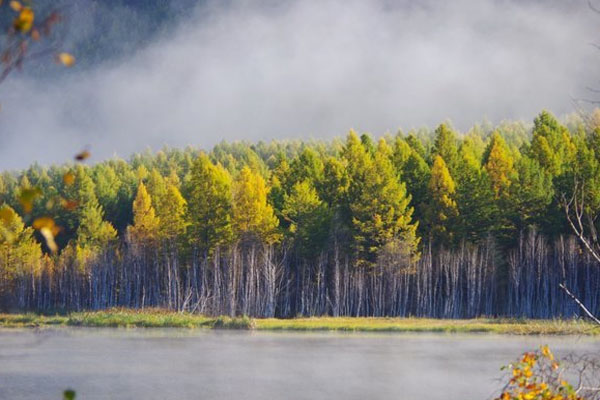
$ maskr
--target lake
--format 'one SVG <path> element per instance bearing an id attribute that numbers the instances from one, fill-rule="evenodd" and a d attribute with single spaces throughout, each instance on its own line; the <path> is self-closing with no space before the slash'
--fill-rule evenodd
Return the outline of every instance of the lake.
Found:
<path id="1" fill-rule="evenodd" d="M 299 333 L 160 329 L 120 329 L 62 328 L 47 330 L 0 330 L 0 399 L 61 399 L 62 391 L 67 388 L 76 389 L 79 399 L 292 399 L 490 399 L 500 387 L 501 367 L 526 351 L 548 343 L 556 353 L 600 351 L 600 339 L 574 336 L 561 337 L 436 334 Z"/>

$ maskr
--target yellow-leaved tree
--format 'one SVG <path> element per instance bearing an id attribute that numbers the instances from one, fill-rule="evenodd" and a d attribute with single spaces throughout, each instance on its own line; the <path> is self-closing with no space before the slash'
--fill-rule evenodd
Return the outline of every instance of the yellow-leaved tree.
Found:
<path id="1" fill-rule="evenodd" d="M 5 302 L 1 299 L 8 293 L 10 293 L 10 287 L 14 279 L 26 273 L 34 273 L 38 272 L 41 262 L 42 251 L 40 246 L 33 236 L 33 229 L 25 226 L 20 216 L 8 205 L 1 205 L 0 211 L 0 304 Z"/>
<path id="2" fill-rule="evenodd" d="M 226 246 L 231 242 L 233 235 L 231 220 L 232 216 L 232 209 L 231 176 L 220 164 L 214 165 L 205 153 L 201 153 L 194 162 L 191 171 L 191 178 L 189 184 L 188 195 L 189 203 L 187 209 L 187 218 L 189 226 L 187 231 L 190 243 L 198 252 L 210 255 L 219 247 Z"/>
<path id="3" fill-rule="evenodd" d="M 484 158 L 485 168 L 490 178 L 491 182 L 496 198 L 504 197 L 508 195 L 508 191 L 512 181 L 516 179 L 516 171 L 514 167 L 514 161 L 504 140 L 497 132 L 492 137 Z"/>
<path id="4" fill-rule="evenodd" d="M 444 243 L 449 243 L 452 239 L 450 225 L 458 215 L 457 204 L 455 200 L 456 186 L 443 158 L 438 154 L 434 160 L 431 171 L 431 175 L 428 187 L 429 195 L 429 204 L 426 211 L 427 227 L 434 240 Z"/>
<path id="5" fill-rule="evenodd" d="M 248 240 L 258 240 L 270 244 L 280 241 L 280 235 L 277 229 L 279 222 L 275 215 L 273 207 L 267 202 L 268 190 L 265 181 L 260 174 L 254 172 L 248 167 L 244 167 L 235 181 L 233 189 L 233 221 L 234 231 L 239 239 L 243 241 Z"/>
<path id="6" fill-rule="evenodd" d="M 152 205 L 152 201 L 143 182 L 140 182 L 135 199 L 133 203 L 133 224 L 127 228 L 128 235 L 130 241 L 143 245 L 152 244 L 158 239 L 160 221 L 156 214 L 154 207 Z"/>
<path id="7" fill-rule="evenodd" d="M 167 189 L 163 203 L 159 211 L 160 225 L 159 231 L 162 238 L 163 238 L 170 242 L 174 241 L 178 237 L 183 236 L 187 227 L 187 223 L 185 218 L 187 207 L 187 203 L 177 187 L 172 183 L 167 184 Z"/>

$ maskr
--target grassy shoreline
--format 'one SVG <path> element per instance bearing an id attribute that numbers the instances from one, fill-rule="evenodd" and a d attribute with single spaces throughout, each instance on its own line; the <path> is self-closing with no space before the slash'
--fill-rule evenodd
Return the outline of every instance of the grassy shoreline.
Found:
<path id="1" fill-rule="evenodd" d="M 600 336 L 600 327 L 590 323 L 577 320 L 523 320 L 498 318 L 494 319 L 483 318 L 463 320 L 419 318 L 371 318 L 321 317 L 319 318 L 301 318 L 285 320 L 277 319 L 268 319 L 256 320 L 256 330 L 284 330 L 307 331 L 345 331 L 368 332 L 406 332 L 475 333 L 507 334 L 520 335 L 579 335 Z"/>
<path id="2" fill-rule="evenodd" d="M 268 331 L 333 331 L 356 332 L 435 332 L 458 333 L 484 333 L 526 335 L 581 335 L 600 336 L 600 327 L 580 320 L 560 320 L 477 319 L 461 320 L 413 318 L 321 317 L 285 319 L 270 318 L 266 319 L 256 319 L 245 317 L 211 317 L 187 313 L 179 313 L 162 310 L 146 310 L 140 311 L 124 309 L 89 312 L 76 312 L 64 315 L 18 314 L 0 314 L 0 328 L 36 328 L 70 326 L 90 327 L 153 328 L 192 328 L 215 329 L 234 329 Z"/>
<path id="3" fill-rule="evenodd" d="M 86 312 L 75 312 L 64 315 L 47 315 L 31 313 L 23 314 L 0 314 L 0 328 L 54 327 L 59 326 L 86 327 L 110 327 L 115 328 L 120 327 L 131 328 L 135 327 L 144 328 L 196 328 L 219 329 L 254 329 L 254 321 L 247 317 L 237 317 L 233 318 L 225 316 L 211 317 L 188 313 L 180 313 L 161 310 L 146 310 L 142 311 L 123 309 L 111 309 L 113 310 Z"/>

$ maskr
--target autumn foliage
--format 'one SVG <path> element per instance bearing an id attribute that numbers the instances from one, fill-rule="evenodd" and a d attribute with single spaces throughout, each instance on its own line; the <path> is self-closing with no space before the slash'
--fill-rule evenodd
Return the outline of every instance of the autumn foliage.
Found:
<path id="1" fill-rule="evenodd" d="M 582 363 L 572 366 L 580 369 L 577 378 L 580 384 L 576 387 L 568 381 L 567 373 L 568 369 L 557 360 L 548 346 L 541 346 L 537 351 L 524 353 L 520 359 L 504 368 L 509 372 L 509 379 L 507 384 L 496 400 L 585 400 L 596 399 L 600 394 L 600 388 L 587 386 L 585 369 L 590 366 Z M 600 372 L 595 365 L 595 370 L 586 371 L 592 374 L 596 374 Z M 597 374 L 594 380 L 598 381 Z"/>
<path id="2" fill-rule="evenodd" d="M 35 164 L 25 170 L 0 173 L 0 234 L 11 255 L 36 253 L 36 262 L 11 263 L 10 281 L 1 288 L 7 296 L 33 308 L 56 307 L 146 306 L 149 302 L 156 306 L 258 315 L 314 314 L 451 316 L 455 318 L 494 315 L 533 317 L 571 316 L 576 311 L 555 282 L 564 277 L 594 312 L 600 308 L 600 295 L 586 288 L 600 273 L 572 239 L 559 203 L 560 195 L 569 192 L 574 177 L 585 183 L 586 208 L 592 216 L 600 210 L 600 128 L 593 118 L 573 116 L 562 122 L 544 110 L 529 127 L 521 122 L 504 122 L 496 126 L 478 126 L 462 134 L 445 122 L 433 130 L 415 130 L 377 138 L 351 131 L 342 140 L 294 142 L 220 143 L 209 151 L 166 149 L 132 156 L 129 160 L 111 159 L 86 165 L 92 155 L 91 148 L 74 155 L 72 164 L 44 167 Z M 17 215 L 22 223 L 17 233 L 12 227 Z M 17 281 L 22 294 L 14 294 Z"/>

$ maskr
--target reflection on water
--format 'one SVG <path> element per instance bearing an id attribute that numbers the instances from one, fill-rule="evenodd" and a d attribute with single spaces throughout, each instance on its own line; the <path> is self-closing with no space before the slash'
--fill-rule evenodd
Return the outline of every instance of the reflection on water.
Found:
<path id="1" fill-rule="evenodd" d="M 70 387 L 77 389 L 79 399 L 401 399 L 489 399 L 499 387 L 500 368 L 524 351 L 533 349 L 542 344 L 549 344 L 557 354 L 568 352 L 600 351 L 600 339 L 570 336 L 560 337 L 435 334 L 284 333 L 166 329 L 99 329 L 80 328 L 49 330 L 0 330 L 0 399 L 59 399 L 63 389 Z"/>

